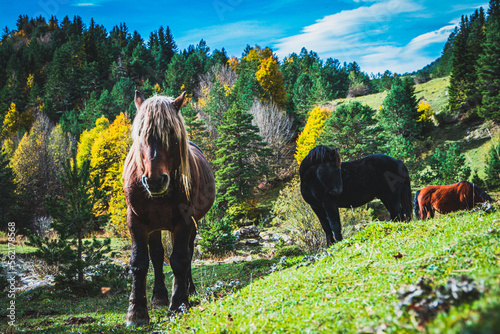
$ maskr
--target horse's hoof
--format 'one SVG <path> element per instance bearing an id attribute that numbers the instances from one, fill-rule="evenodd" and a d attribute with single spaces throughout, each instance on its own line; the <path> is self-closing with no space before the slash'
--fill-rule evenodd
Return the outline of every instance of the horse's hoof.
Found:
<path id="1" fill-rule="evenodd" d="M 149 320 L 136 321 L 128 320 L 126 322 L 126 326 L 129 327 L 135 327 L 144 326 L 149 324 Z"/>
<path id="2" fill-rule="evenodd" d="M 127 327 L 132 326 L 141 326 L 148 325 L 149 321 L 149 316 L 148 314 L 147 309 L 143 311 L 128 310 L 126 317 L 126 323 Z"/>
<path id="3" fill-rule="evenodd" d="M 155 298 L 154 295 L 151 299 L 151 307 L 153 308 L 168 307 L 169 303 L 168 298 Z"/>
<path id="4" fill-rule="evenodd" d="M 169 314 L 174 314 L 183 313 L 181 314 L 187 313 L 188 309 L 189 308 L 188 303 L 181 303 L 179 304 L 172 304 L 169 309 Z"/>

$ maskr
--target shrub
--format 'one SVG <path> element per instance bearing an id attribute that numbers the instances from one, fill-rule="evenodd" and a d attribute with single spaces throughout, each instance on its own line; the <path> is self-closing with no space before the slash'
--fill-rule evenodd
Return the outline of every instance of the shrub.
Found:
<path id="1" fill-rule="evenodd" d="M 281 191 L 278 199 L 274 202 L 272 211 L 275 218 L 272 223 L 281 225 L 286 229 L 290 230 L 292 237 L 300 248 L 309 253 L 317 252 L 326 246 L 326 239 L 320 223 L 317 217 L 310 207 L 303 199 L 300 192 L 300 179 L 297 177 L 285 188 Z"/>
<path id="2" fill-rule="evenodd" d="M 109 261 L 103 261 L 93 268 L 92 272 L 90 275 L 94 287 L 102 288 L 100 287 L 108 287 L 114 290 L 123 291 L 127 290 L 127 283 L 130 281 L 127 279 L 128 273 L 128 268 L 125 266 L 121 266 L 116 264 Z"/>
<path id="3" fill-rule="evenodd" d="M 300 192 L 300 181 L 296 177 L 286 188 L 281 191 L 279 196 L 273 205 L 273 213 L 275 217 L 273 224 L 279 224 L 286 229 L 290 230 L 292 238 L 301 249 L 307 253 L 314 253 L 326 247 L 326 239 L 325 234 L 316 215 L 308 204 L 304 201 Z M 373 217 L 373 210 L 363 207 L 350 209 L 339 209 L 344 238 L 352 235 L 354 226 L 363 221 L 371 220 Z"/>
<path id="4" fill-rule="evenodd" d="M 231 205 L 228 209 L 226 213 L 226 217 L 231 221 L 231 225 L 234 229 L 248 224 L 245 223 L 249 221 L 254 223 L 258 218 L 258 213 L 256 210 L 256 200 L 245 200 L 245 201 Z"/>
<path id="5" fill-rule="evenodd" d="M 471 173 L 471 169 L 466 163 L 465 155 L 461 152 L 458 143 L 447 144 L 444 148 L 436 148 L 433 154 L 429 159 L 428 165 L 416 175 L 417 177 L 422 184 L 427 184 L 431 183 L 438 184 L 451 184 L 468 179 Z"/>
<path id="6" fill-rule="evenodd" d="M 500 142 L 494 142 L 490 148 L 487 154 L 485 171 L 486 175 L 486 182 L 488 186 L 496 187 L 496 186 L 500 185 Z"/>
<path id="7" fill-rule="evenodd" d="M 277 247 L 277 250 L 275 254 L 276 257 L 280 257 L 287 256 L 285 257 L 298 256 L 305 255 L 304 251 L 301 248 L 296 245 L 290 245 L 288 246 L 284 245 L 286 246 Z"/>
<path id="8" fill-rule="evenodd" d="M 208 222 L 201 227 L 200 234 L 201 239 L 198 243 L 200 246 L 202 252 L 214 255 L 222 255 L 234 249 L 235 243 L 235 237 L 232 232 L 231 223 L 229 217 L 223 217 L 212 222 Z"/>

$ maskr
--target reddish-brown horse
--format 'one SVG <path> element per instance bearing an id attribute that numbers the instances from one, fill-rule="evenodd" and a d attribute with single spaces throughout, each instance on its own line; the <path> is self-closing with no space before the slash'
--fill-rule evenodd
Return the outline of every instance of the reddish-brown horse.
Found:
<path id="1" fill-rule="evenodd" d="M 439 186 L 433 185 L 422 188 L 415 193 L 414 204 L 415 216 L 420 219 L 424 219 L 433 218 L 436 211 L 442 214 L 448 213 L 461 210 L 470 210 L 478 203 L 483 203 L 487 201 L 492 202 L 492 198 L 476 185 L 467 181 L 462 181 L 452 185 L 445 185 Z"/>
<path id="2" fill-rule="evenodd" d="M 170 262 L 174 277 L 170 310 L 176 312 L 183 304 L 188 307 L 188 295 L 194 293 L 195 289 L 191 275 L 191 263 L 198 220 L 202 218 L 211 207 L 215 197 L 215 184 L 212 170 L 200 149 L 188 141 L 185 125 L 179 110 L 184 100 L 184 93 L 175 99 L 159 96 L 155 96 L 145 100 L 142 94 L 136 91 L 135 100 L 137 111 L 132 127 L 132 135 L 133 143 L 124 165 L 124 187 L 127 204 L 127 222 L 132 241 L 130 267 L 133 273 L 132 288 L 126 320 L 128 325 L 143 325 L 149 322 L 146 295 L 146 277 L 150 258 L 154 269 L 154 286 L 151 301 L 151 306 L 168 306 L 168 296 L 163 271 L 164 251 L 161 239 L 161 230 L 170 230 L 173 247 Z"/>

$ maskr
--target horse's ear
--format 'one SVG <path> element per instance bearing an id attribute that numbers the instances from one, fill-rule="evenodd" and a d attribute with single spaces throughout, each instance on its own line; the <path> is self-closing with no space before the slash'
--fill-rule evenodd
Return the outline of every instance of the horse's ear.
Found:
<path id="1" fill-rule="evenodd" d="M 173 101 L 173 104 L 177 111 L 179 111 L 182 106 L 183 105 L 186 93 L 187 92 L 183 92 L 182 94 Z"/>
<path id="2" fill-rule="evenodd" d="M 135 93 L 134 100 L 136 108 L 139 109 L 142 104 L 145 100 L 143 94 L 136 90 Z"/>
<path id="3" fill-rule="evenodd" d="M 334 149 L 336 157 L 336 161 L 339 167 L 341 166 L 341 159 L 340 155 L 338 151 L 338 149 Z"/>

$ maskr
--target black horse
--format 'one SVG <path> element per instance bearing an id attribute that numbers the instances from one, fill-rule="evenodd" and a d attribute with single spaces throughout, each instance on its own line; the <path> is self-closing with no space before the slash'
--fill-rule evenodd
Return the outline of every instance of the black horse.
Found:
<path id="1" fill-rule="evenodd" d="M 412 200 L 409 174 L 404 162 L 382 154 L 369 155 L 361 159 L 342 163 L 338 151 L 327 146 L 321 145 L 312 149 L 300 164 L 299 172 L 301 183 L 301 193 L 304 199 L 311 207 L 318 217 L 325 232 L 328 246 L 342 239 L 340 218 L 338 208 L 341 207 L 345 208 L 358 207 L 376 198 L 380 199 L 390 213 L 391 220 L 410 221 L 412 213 Z"/>

